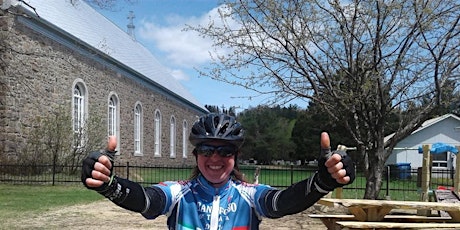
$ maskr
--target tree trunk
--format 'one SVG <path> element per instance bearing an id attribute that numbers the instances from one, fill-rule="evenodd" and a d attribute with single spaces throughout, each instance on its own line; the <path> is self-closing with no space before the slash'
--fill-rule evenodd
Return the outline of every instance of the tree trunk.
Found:
<path id="1" fill-rule="evenodd" d="M 366 188 L 364 196 L 364 199 L 377 199 L 382 185 L 383 179 L 383 174 L 385 166 L 384 157 L 383 159 L 384 150 L 380 150 L 382 151 L 377 151 L 373 154 L 369 154 L 365 169 L 365 173 L 367 181 L 366 184 Z"/>

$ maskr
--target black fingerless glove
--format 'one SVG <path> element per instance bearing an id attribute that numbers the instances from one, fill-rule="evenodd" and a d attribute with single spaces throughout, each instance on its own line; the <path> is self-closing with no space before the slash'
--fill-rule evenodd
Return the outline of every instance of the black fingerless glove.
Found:
<path id="1" fill-rule="evenodd" d="M 109 195 L 113 193 L 116 189 L 117 183 L 116 178 L 113 172 L 114 155 L 117 151 L 111 151 L 105 150 L 104 152 L 96 151 L 92 152 L 83 160 L 82 169 L 81 180 L 84 185 L 89 189 L 94 190 L 103 195 L 107 197 Z M 98 187 L 91 187 L 87 186 L 86 181 L 87 178 L 92 178 L 92 170 L 94 170 L 94 165 L 103 154 L 108 157 L 113 167 L 110 170 L 110 181 L 106 182 L 102 185 Z"/>
<path id="2" fill-rule="evenodd" d="M 355 178 L 355 170 L 354 163 L 351 158 L 345 151 L 341 150 L 337 150 L 332 153 L 336 153 L 342 156 L 343 169 L 347 170 L 346 171 L 346 175 L 350 177 L 350 181 L 346 184 L 342 184 L 337 182 L 327 170 L 325 163 L 328 158 L 321 156 L 318 161 L 318 172 L 315 178 L 315 185 L 318 191 L 323 193 L 327 193 L 334 190 L 335 188 L 342 187 L 353 182 Z"/>

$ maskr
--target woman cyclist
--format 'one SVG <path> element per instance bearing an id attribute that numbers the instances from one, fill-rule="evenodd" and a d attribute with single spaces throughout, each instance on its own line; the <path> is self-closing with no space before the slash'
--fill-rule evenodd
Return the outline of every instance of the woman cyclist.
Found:
<path id="1" fill-rule="evenodd" d="M 110 138 L 106 153 L 93 152 L 83 161 L 82 182 L 87 188 L 95 190 L 116 204 L 126 209 L 141 213 L 145 218 L 152 219 L 164 214 L 168 217 L 167 224 L 169 229 L 197 229 L 222 230 L 231 229 L 240 230 L 259 229 L 259 225 L 262 218 L 277 218 L 303 211 L 314 204 L 322 197 L 336 188 L 352 183 L 354 179 L 354 167 L 351 158 L 343 152 L 337 152 L 328 157 L 320 157 L 318 165 L 318 171 L 311 177 L 294 184 L 288 188 L 283 190 L 277 189 L 267 185 L 246 183 L 238 169 L 237 160 L 244 138 L 244 130 L 234 117 L 224 114 L 217 114 L 211 113 L 201 117 L 194 123 L 189 138 L 191 144 L 195 146 L 193 153 L 196 159 L 196 167 L 190 179 L 182 181 L 168 181 L 148 187 L 143 187 L 139 184 L 116 176 L 112 171 L 113 161 L 111 157 L 116 146 L 116 138 Z M 326 132 L 321 134 L 322 149 L 328 150 L 329 137 Z"/>

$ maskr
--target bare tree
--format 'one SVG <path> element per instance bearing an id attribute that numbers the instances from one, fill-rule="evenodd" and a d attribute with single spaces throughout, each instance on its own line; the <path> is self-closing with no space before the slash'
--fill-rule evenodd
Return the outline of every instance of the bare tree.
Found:
<path id="1" fill-rule="evenodd" d="M 94 115 L 84 122 L 84 126 L 80 130 L 74 131 L 71 126 L 72 118 L 69 111 L 64 108 L 64 106 L 60 106 L 52 109 L 50 114 L 35 117 L 34 124 L 34 128 L 28 136 L 26 147 L 21 151 L 17 157 L 18 162 L 31 167 L 29 172 L 35 173 L 39 173 L 46 168 L 40 167 L 44 164 L 50 164 L 60 166 L 57 172 L 65 172 L 71 174 L 76 174 L 80 169 L 82 160 L 91 151 L 97 149 L 102 149 L 104 145 L 104 133 L 103 125 L 99 116 Z"/>
<path id="2" fill-rule="evenodd" d="M 205 25 L 187 28 L 213 40 L 216 50 L 224 48 L 230 51 L 213 54 L 214 61 L 210 68 L 199 70 L 203 75 L 273 96 L 270 103 L 284 103 L 295 98 L 301 98 L 312 101 L 321 106 L 325 113 L 338 122 L 342 122 L 354 140 L 361 158 L 365 158 L 364 173 L 367 179 L 365 198 L 377 198 L 381 187 L 384 165 L 396 144 L 415 130 L 438 108 L 452 98 L 442 98 L 444 88 L 454 88 L 458 92 L 458 82 L 460 58 L 460 6 L 458 1 L 444 0 L 345 1 L 331 0 L 326 1 L 310 0 L 227 0 L 219 10 L 220 17 Z M 384 140 L 386 133 L 385 125 L 390 115 L 395 113 L 399 114 L 399 125 L 396 132 L 388 140 Z"/>

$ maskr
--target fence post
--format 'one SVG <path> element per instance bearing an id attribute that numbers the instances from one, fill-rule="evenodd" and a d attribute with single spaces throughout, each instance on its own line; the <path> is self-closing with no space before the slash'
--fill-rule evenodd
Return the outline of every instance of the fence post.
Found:
<path id="1" fill-rule="evenodd" d="M 390 172 L 391 174 L 390 170 L 390 166 L 388 164 L 387 167 L 386 182 L 386 199 L 388 200 L 390 198 L 389 191 L 389 183 L 391 175 Z"/>
<path id="2" fill-rule="evenodd" d="M 290 168 L 291 168 L 290 173 L 291 181 L 291 185 L 294 184 L 294 180 L 293 175 L 294 174 L 293 171 L 293 166 L 291 163 Z"/>
<path id="3" fill-rule="evenodd" d="M 429 192 L 431 180 L 431 161 L 430 146 L 428 145 L 422 145 L 423 153 L 422 178 L 421 182 L 422 182 L 421 186 L 422 190 L 421 197 L 420 201 L 428 201 L 429 199 Z"/>
<path id="4" fill-rule="evenodd" d="M 460 156 L 458 153 L 456 156 L 456 164 L 454 173 L 454 188 L 457 193 L 460 191 L 460 171 L 459 173 L 460 167 Z M 457 149 L 460 150 L 460 146 L 456 146 Z"/>
<path id="5" fill-rule="evenodd" d="M 127 162 L 126 167 L 126 179 L 129 179 L 129 162 Z"/>
<path id="6" fill-rule="evenodd" d="M 53 156 L 52 174 L 52 186 L 56 185 L 55 184 L 55 180 L 56 168 L 56 160 L 57 156 L 55 153 Z"/>
<path id="7" fill-rule="evenodd" d="M 421 193 L 420 200 L 423 201 L 429 201 L 429 192 L 431 180 L 431 175 L 432 157 L 430 153 L 430 145 L 424 145 L 422 146 L 423 152 L 422 173 L 421 180 Z M 417 215 L 421 215 L 425 216 L 429 214 L 430 210 L 417 210 Z"/>

